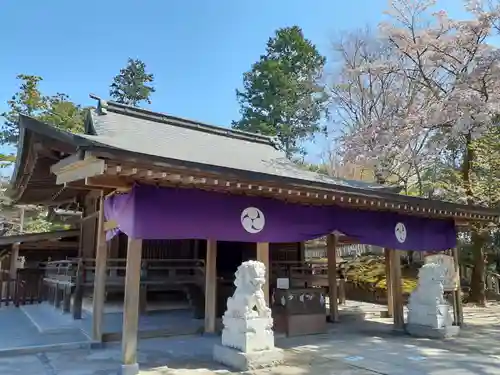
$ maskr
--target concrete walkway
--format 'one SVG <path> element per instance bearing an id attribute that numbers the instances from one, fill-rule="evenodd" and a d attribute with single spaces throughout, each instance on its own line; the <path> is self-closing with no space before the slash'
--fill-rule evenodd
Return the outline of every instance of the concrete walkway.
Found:
<path id="1" fill-rule="evenodd" d="M 11 351 L 29 347 L 34 349 L 48 346 L 73 344 L 73 348 L 77 347 L 81 344 L 90 344 L 89 338 L 81 330 L 77 329 L 50 332 L 40 332 L 27 315 L 22 312 L 22 310 L 13 306 L 0 308 L 0 355 Z"/>
<path id="2" fill-rule="evenodd" d="M 460 337 L 445 341 L 418 339 L 394 333 L 391 328 L 390 320 L 373 317 L 375 311 L 383 307 L 359 303 L 358 309 L 373 312 L 368 320 L 333 325 L 328 334 L 293 338 L 278 338 L 276 344 L 286 350 L 286 365 L 252 372 L 256 375 L 365 375 L 370 374 L 403 375 L 470 375 L 500 375 L 500 305 L 492 305 L 485 309 L 464 307 L 467 325 L 462 331 Z M 210 336 L 194 336 L 181 338 L 169 338 L 141 340 L 139 350 L 139 360 L 143 375 L 172 375 L 197 374 L 201 375 L 236 374 L 228 369 L 214 363 L 211 358 L 212 346 L 221 338 Z M 121 360 L 121 349 L 119 344 L 114 344 L 102 349 L 83 349 L 0 358 L 0 375 L 28 374 L 57 375 L 114 375 L 118 373 Z"/>
<path id="3" fill-rule="evenodd" d="M 338 331 L 331 334 L 278 340 L 278 345 L 286 349 L 286 365 L 252 372 L 252 374 L 297 375 L 385 374 L 390 375 L 470 375 L 500 374 L 500 356 L 469 349 L 463 346 L 456 350 L 456 342 L 445 343 L 426 340 L 419 340 L 404 336 L 392 335 L 389 330 L 380 330 L 378 335 L 367 335 L 363 333 L 342 333 Z M 165 375 L 198 374 L 202 375 L 227 374 L 236 374 L 222 366 L 215 364 L 211 359 L 211 347 L 219 338 L 198 336 L 183 339 L 157 339 L 143 340 L 140 345 L 139 360 L 143 375 Z M 53 352 L 0 359 L 0 374 L 11 375 L 39 374 L 50 375 L 115 375 L 120 367 L 121 350 L 119 345 L 112 345 L 104 349 L 94 350 L 76 350 L 60 352 Z M 367 332 L 374 327 L 365 326 L 363 332 Z"/>

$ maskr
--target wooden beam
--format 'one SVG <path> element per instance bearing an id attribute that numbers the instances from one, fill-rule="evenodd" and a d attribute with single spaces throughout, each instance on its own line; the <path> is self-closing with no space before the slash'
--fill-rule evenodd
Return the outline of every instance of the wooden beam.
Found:
<path id="1" fill-rule="evenodd" d="M 79 245 L 79 242 L 71 241 L 43 241 L 39 242 L 35 242 L 21 243 L 19 251 L 32 250 L 37 250 L 41 251 L 48 250 L 48 251 L 53 250 L 69 250 L 78 249 Z"/>
<path id="2" fill-rule="evenodd" d="M 78 165 L 82 160 L 82 156 L 84 156 L 80 153 L 77 153 L 62 159 L 50 167 L 50 172 L 57 175 L 59 173 L 69 168 L 71 168 Z"/>
<path id="3" fill-rule="evenodd" d="M 92 335 L 92 339 L 101 342 L 102 340 L 105 297 L 105 290 L 107 274 L 107 264 L 108 252 L 104 227 L 104 203 L 103 194 L 101 194 L 100 203 L 100 209 L 98 218 L 96 248 L 96 264 L 94 280 L 93 301 Z"/>
<path id="4" fill-rule="evenodd" d="M 133 185 L 133 180 L 132 182 L 118 176 L 110 175 L 106 175 L 87 177 L 85 180 L 85 185 L 89 187 L 100 188 L 104 188 L 112 190 L 116 190 L 117 189 L 123 191 L 127 191 L 131 189 Z"/>
<path id="5" fill-rule="evenodd" d="M 66 182 L 63 184 L 65 188 L 70 189 L 76 190 L 80 190 L 87 191 L 92 189 L 90 187 L 85 185 L 85 181 L 83 180 L 78 180 L 80 181 L 76 181 Z"/>
<path id="6" fill-rule="evenodd" d="M 20 245 L 19 243 L 15 243 L 11 245 L 10 260 L 10 277 L 12 278 L 16 278 L 17 274 L 17 259 L 19 255 L 19 251 Z"/>
<path id="7" fill-rule="evenodd" d="M 105 161 L 101 159 L 97 159 L 93 160 L 89 160 L 85 163 L 81 163 L 76 167 L 66 170 L 60 172 L 56 176 L 56 184 L 61 184 L 69 182 L 83 180 L 86 178 L 95 176 L 103 174 L 105 170 Z"/>
<path id="8" fill-rule="evenodd" d="M 266 269 L 266 275 L 265 277 L 266 281 L 263 286 L 263 290 L 265 299 L 268 306 L 270 306 L 270 286 L 269 277 L 270 273 L 269 250 L 269 243 L 265 242 L 265 243 L 256 243 L 257 260 L 263 263 Z"/>
<path id="9" fill-rule="evenodd" d="M 338 299 L 337 269 L 336 252 L 337 242 L 337 238 L 334 233 L 327 236 L 327 252 L 328 268 L 327 270 L 328 274 L 329 296 L 329 317 L 331 322 L 339 322 Z"/>
<path id="10" fill-rule="evenodd" d="M 393 307 L 394 329 L 399 330 L 404 330 L 404 311 L 402 289 L 401 266 L 401 262 L 400 251 L 393 249 L 390 250 L 391 258 L 391 265 L 390 263 L 391 271 L 392 290 L 393 296 Z"/>
<path id="11" fill-rule="evenodd" d="M 16 243 L 20 243 L 35 242 L 45 240 L 50 240 L 70 237 L 74 237 L 79 236 L 80 232 L 79 230 L 59 230 L 61 231 L 46 232 L 42 233 L 22 234 L 11 236 L 0 237 L 0 245 L 10 245 Z"/>
<path id="12" fill-rule="evenodd" d="M 384 248 L 385 264 L 386 281 L 387 295 L 387 299 L 388 313 L 387 317 L 393 317 L 393 297 L 392 288 L 391 265 L 391 254 L 390 249 Z"/>
<path id="13" fill-rule="evenodd" d="M 140 284 L 141 268 L 142 246 L 142 240 L 129 238 L 128 242 L 125 281 L 125 292 L 123 312 L 122 345 L 123 364 L 122 365 L 122 373 L 131 374 L 138 374 L 139 370 L 137 362 L 137 354 L 139 315 L 139 304 Z"/>
<path id="14" fill-rule="evenodd" d="M 216 307 L 217 305 L 216 301 L 217 297 L 217 270 L 216 266 L 217 250 L 217 241 L 208 238 L 207 243 L 207 247 L 205 269 L 205 318 L 204 327 L 206 333 L 214 333 L 216 329 L 216 317 L 217 311 Z"/>

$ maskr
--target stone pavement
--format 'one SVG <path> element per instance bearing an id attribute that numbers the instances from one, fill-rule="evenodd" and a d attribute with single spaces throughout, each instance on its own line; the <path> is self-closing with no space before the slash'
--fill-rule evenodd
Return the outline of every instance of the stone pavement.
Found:
<path id="1" fill-rule="evenodd" d="M 500 375 L 500 313 L 500 305 L 492 305 L 485 309 L 465 307 L 466 325 L 459 337 L 445 341 L 418 339 L 394 333 L 391 328 L 390 320 L 371 317 L 366 321 L 349 322 L 333 325 L 328 334 L 293 338 L 277 338 L 277 345 L 285 349 L 286 355 L 285 365 L 269 369 L 254 371 L 254 375 L 366 375 L 371 374 L 402 375 L 470 375 Z M 142 375 L 195 375 L 236 374 L 211 360 L 211 348 L 220 338 L 212 336 L 183 337 L 142 340 L 139 347 L 139 359 Z M 102 349 L 82 349 L 0 358 L 0 375 L 32 374 L 51 375 L 116 375 L 120 367 L 121 349 L 119 344 L 114 344 Z M 376 311 L 380 306 L 364 304 L 357 307 L 362 310 Z"/>
<path id="2" fill-rule="evenodd" d="M 366 375 L 371 374 L 404 375 L 467 375 L 471 374 L 486 375 L 500 375 L 500 348 L 481 346 L 490 343 L 483 332 L 477 333 L 468 328 L 464 329 L 464 336 L 474 341 L 475 345 L 464 344 L 458 339 L 444 342 L 412 338 L 407 336 L 394 334 L 387 324 L 375 322 L 358 322 L 359 331 L 344 332 L 339 324 L 329 334 L 303 337 L 277 339 L 277 344 L 286 350 L 286 365 L 268 369 L 253 371 L 254 375 L 342 375 Z M 194 336 L 182 338 L 168 338 L 144 340 L 140 342 L 139 359 L 143 375 L 178 375 L 197 374 L 202 375 L 235 374 L 222 366 L 215 364 L 211 359 L 211 347 L 219 338 L 213 337 Z M 91 350 L 86 349 L 58 352 L 50 352 L 34 355 L 0 358 L 0 375 L 28 374 L 59 375 L 115 375 L 120 366 L 121 350 L 117 343 L 102 349 Z"/>
<path id="3" fill-rule="evenodd" d="M 24 348 L 29 346 L 34 347 L 53 345 L 61 345 L 72 343 L 82 343 L 89 342 L 89 338 L 79 329 L 55 332 L 49 334 L 40 332 L 37 328 L 31 321 L 27 315 L 23 313 L 20 309 L 13 306 L 0 308 L 0 353 L 6 350 L 10 350 L 20 348 Z"/>

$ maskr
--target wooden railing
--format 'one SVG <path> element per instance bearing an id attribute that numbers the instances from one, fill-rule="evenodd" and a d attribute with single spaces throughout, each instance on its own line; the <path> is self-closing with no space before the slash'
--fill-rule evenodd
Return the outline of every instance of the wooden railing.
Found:
<path id="1" fill-rule="evenodd" d="M 274 282 L 276 278 L 283 277 L 290 278 L 291 286 L 304 287 L 305 282 L 309 286 L 328 287 L 328 267 L 327 263 L 319 261 L 278 261 L 276 262 L 271 262 L 271 277 Z M 342 266 L 337 266 L 337 279 L 343 279 Z"/>
<path id="2" fill-rule="evenodd" d="M 44 270 L 39 268 L 26 268 L 22 269 L 18 269 L 15 278 L 11 278 L 9 271 L 3 271 L 0 275 L 0 306 L 8 306 L 12 304 L 18 307 L 21 305 L 27 304 L 40 303 L 43 299 L 43 281 Z"/>
<path id="3" fill-rule="evenodd" d="M 205 264 L 204 260 L 196 259 L 144 259 L 141 264 L 141 285 L 161 285 L 200 284 L 204 284 L 205 278 Z M 108 259 L 107 264 L 107 271 L 106 286 L 124 286 L 126 267 L 126 259 Z M 93 286 L 95 271 L 95 259 L 82 259 L 84 272 L 83 279 L 84 286 Z"/>
<path id="4" fill-rule="evenodd" d="M 90 292 L 93 288 L 96 268 L 95 259 L 70 259 L 65 261 L 50 262 L 45 265 L 45 274 L 44 278 L 45 294 L 48 301 L 58 308 L 62 306 L 63 312 L 69 312 L 72 306 L 73 316 L 78 320 L 82 315 L 82 301 L 85 291 Z M 182 291 L 188 294 L 195 288 L 204 290 L 205 276 L 205 261 L 198 259 L 143 259 L 141 266 L 140 297 L 140 308 L 145 310 L 146 300 L 146 293 L 152 291 Z M 125 286 L 126 259 L 107 259 L 106 293 L 123 293 Z M 70 303 L 73 296 L 74 304 Z"/>

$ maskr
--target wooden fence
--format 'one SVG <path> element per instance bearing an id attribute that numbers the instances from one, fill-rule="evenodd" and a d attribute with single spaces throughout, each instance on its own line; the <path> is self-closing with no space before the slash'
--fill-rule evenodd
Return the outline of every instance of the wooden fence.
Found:
<path id="1" fill-rule="evenodd" d="M 24 269 L 18 269 L 16 273 L 16 277 L 12 278 L 9 273 L 5 271 L 0 274 L 0 307 L 12 305 L 18 306 L 28 304 L 41 303 L 43 299 L 43 280 L 44 270 L 40 268 L 26 268 Z"/>

